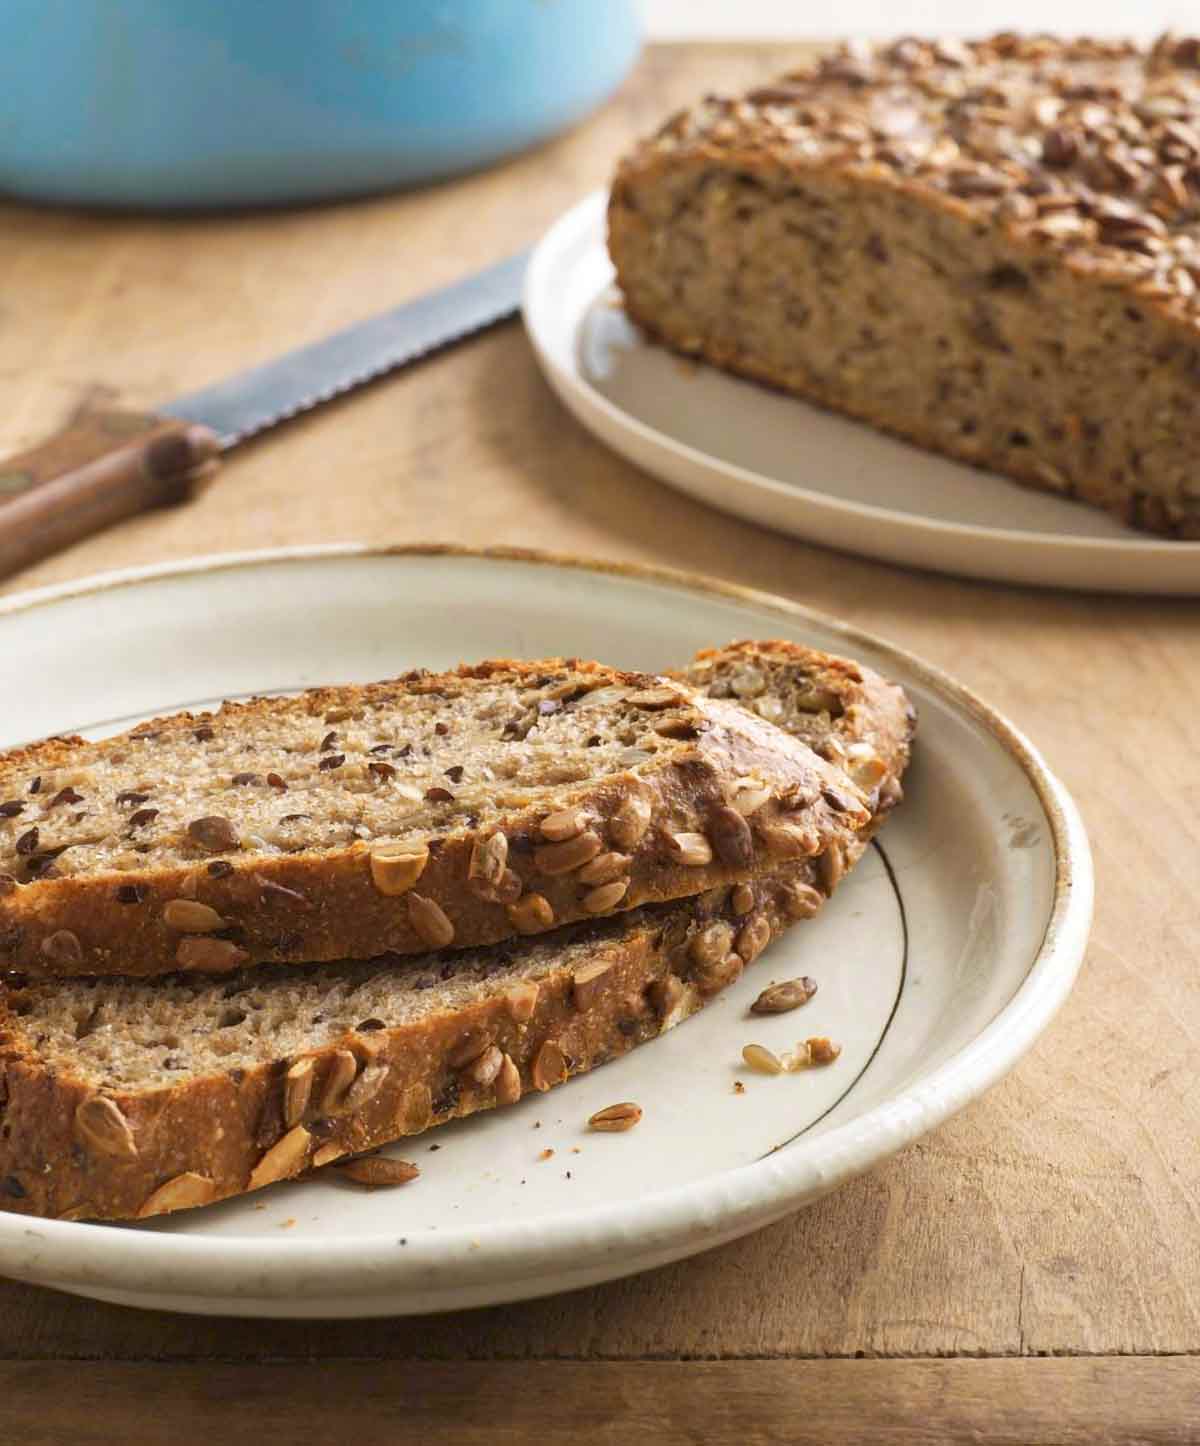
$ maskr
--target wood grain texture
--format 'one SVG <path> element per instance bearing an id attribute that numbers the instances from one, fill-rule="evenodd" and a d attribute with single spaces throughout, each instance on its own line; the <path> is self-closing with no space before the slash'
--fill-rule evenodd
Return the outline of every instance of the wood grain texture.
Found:
<path id="1" fill-rule="evenodd" d="M 1098 905 L 1093 943 L 1077 991 L 1039 1047 L 999 1089 L 928 1139 L 809 1210 L 748 1240 L 665 1271 L 547 1301 L 422 1321 L 242 1322 L 144 1314 L 0 1284 L 6 1324 L 0 1356 L 206 1359 L 791 1357 L 1149 1353 L 1200 1351 L 1200 868 L 1200 779 L 1192 721 L 1200 714 L 1200 606 L 1193 602 L 1057 595 L 960 582 L 852 559 L 759 531 L 678 496 L 601 448 L 553 400 L 516 325 L 479 339 L 235 454 L 199 502 L 126 525 L 13 579 L 9 589 L 205 551 L 352 538 L 514 543 L 674 565 L 777 591 L 880 632 L 947 668 L 1006 712 L 1032 737 L 1081 803 L 1097 857 Z M 795 56 L 757 47 L 654 49 L 626 88 L 595 120 L 555 144 L 486 174 L 415 193 L 305 211 L 215 219 L 82 218 L 12 206 L 0 208 L 1 453 L 34 442 L 88 398 L 146 407 L 457 276 L 528 242 L 569 203 L 607 178 L 614 156 L 631 138 L 704 89 L 742 86 Z"/>
<path id="2" fill-rule="evenodd" d="M 864 1446 L 914 1446 L 946 1441 L 1008 1446 L 1106 1446 L 1194 1442 L 1200 1432 L 1200 1361 L 1169 1359 L 1065 1361 L 635 1363 L 384 1365 L 369 1363 L 265 1367 L 132 1364 L 99 1366 L 82 1374 L 59 1363 L 40 1362 L 0 1368 L 0 1435 L 23 1446 L 107 1446 L 116 1439 L 175 1446 L 219 1440 L 226 1446 L 257 1446 L 265 1439 L 316 1446 L 388 1446 L 407 1440 L 429 1446 L 500 1446 L 520 1442 L 557 1443 L 585 1439 L 596 1446 L 625 1446 L 631 1439 L 669 1446 L 827 1446 L 842 1441 Z"/>

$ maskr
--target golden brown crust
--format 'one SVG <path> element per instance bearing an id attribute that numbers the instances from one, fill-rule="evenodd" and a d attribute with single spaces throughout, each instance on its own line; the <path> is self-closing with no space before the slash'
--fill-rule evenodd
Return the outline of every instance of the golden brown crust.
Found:
<path id="1" fill-rule="evenodd" d="M 67 1219 L 123 1219 L 215 1201 L 306 1172 L 322 1150 L 321 1164 L 517 1098 L 511 1069 L 476 1067 L 493 1046 L 513 1063 L 523 1093 L 552 1086 L 629 1051 L 685 1018 L 739 975 L 767 939 L 820 905 L 814 864 L 806 861 L 796 870 L 755 883 L 752 911 L 735 912 L 729 887 L 634 915 L 616 938 L 597 945 L 587 970 L 562 968 L 540 979 L 532 1006 L 528 984 L 415 1024 L 347 1035 L 311 1052 L 152 1091 L 97 1093 L 81 1079 L 47 1070 L 22 1022 L 20 988 L 0 995 L 0 1054 L 3 1128 L 0 1132 L 0 1209 Z M 728 944 L 717 958 L 695 941 L 715 924 Z M 743 937 L 749 918 L 762 921 Z"/>
<path id="2" fill-rule="evenodd" d="M 542 832 L 546 806 L 507 813 L 495 828 L 465 828 L 431 839 L 415 870 L 376 855 L 367 841 L 337 850 L 276 856 L 231 852 L 219 861 L 125 872 L 38 878 L 0 895 L 0 964 L 36 976 L 153 975 L 185 967 L 215 973 L 260 962 L 307 962 L 485 944 L 648 903 L 683 897 L 754 876 L 779 856 L 772 830 L 783 820 L 800 832 L 808 854 L 843 845 L 870 822 L 864 799 L 837 768 L 738 706 L 678 690 L 693 708 L 695 737 L 676 739 L 666 763 L 611 775 L 586 788 L 564 788 L 559 806 L 577 810 L 579 828 L 553 840 Z M 760 778 L 771 795 L 750 822 L 748 849 L 722 847 L 714 832 L 732 789 L 746 775 Z M 123 738 L 96 745 L 59 739 L 14 752 L 0 761 L 0 780 L 73 763 L 93 750 L 123 746 Z M 436 694 L 445 676 L 420 673 L 366 688 L 317 689 L 303 696 L 309 711 L 327 713 L 397 687 Z M 486 678 L 502 671 L 535 676 L 559 662 L 495 660 L 456 671 L 454 678 Z M 652 691 L 662 680 L 568 660 L 564 665 L 611 684 Z M 498 882 L 489 883 L 481 850 L 499 832 L 505 839 Z M 222 720 L 263 716 L 277 703 L 273 699 L 224 706 Z M 194 933 L 176 927 L 180 902 L 206 906 Z M 192 722 L 190 714 L 138 726 L 135 735 Z M 595 860 L 615 854 L 620 864 L 610 877 L 596 877 Z M 535 911 L 518 905 L 530 897 L 546 901 Z M 696 836 L 701 844 L 681 851 L 679 840 Z"/>

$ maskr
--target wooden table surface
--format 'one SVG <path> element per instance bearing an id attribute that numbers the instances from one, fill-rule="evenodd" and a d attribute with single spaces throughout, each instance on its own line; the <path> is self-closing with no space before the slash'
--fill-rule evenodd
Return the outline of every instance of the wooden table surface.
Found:
<path id="1" fill-rule="evenodd" d="M 1077 990 L 1033 1054 L 991 1095 L 896 1159 L 786 1222 L 692 1262 L 560 1298 L 439 1318 L 323 1323 L 208 1319 L 141 1313 L 0 1281 L 0 1439 L 25 1443 L 175 1440 L 386 1441 L 527 1442 L 587 1431 L 592 1441 L 821 1441 L 904 1442 L 931 1439 L 1080 1442 L 1200 1440 L 1200 787 L 1200 610 L 1194 602 L 1061 595 L 960 582 L 843 557 L 746 526 L 676 495 L 601 448 L 556 403 L 514 323 L 239 451 L 202 501 L 118 528 L 14 578 L 0 592 L 201 552 L 352 538 L 520 544 L 679 566 L 786 594 L 883 634 L 957 674 L 1029 733 L 1080 802 L 1094 847 L 1099 890 L 1093 939 Z M 34 441 L 98 399 L 151 405 L 447 281 L 533 240 L 567 205 L 601 183 L 626 142 L 703 89 L 737 86 L 781 65 L 777 48 L 657 47 L 605 111 L 561 141 L 486 174 L 416 193 L 301 211 L 196 220 L 100 217 L 0 206 L 0 454 Z"/>

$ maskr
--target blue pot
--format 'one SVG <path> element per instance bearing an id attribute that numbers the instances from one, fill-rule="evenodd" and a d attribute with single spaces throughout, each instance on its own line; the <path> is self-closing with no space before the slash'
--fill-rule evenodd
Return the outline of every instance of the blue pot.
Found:
<path id="1" fill-rule="evenodd" d="M 474 168 L 534 144 L 580 119 L 612 92 L 636 59 L 640 37 L 636 0 L 0 0 L 0 191 L 57 202 L 163 207 L 296 202 L 424 181 Z"/>

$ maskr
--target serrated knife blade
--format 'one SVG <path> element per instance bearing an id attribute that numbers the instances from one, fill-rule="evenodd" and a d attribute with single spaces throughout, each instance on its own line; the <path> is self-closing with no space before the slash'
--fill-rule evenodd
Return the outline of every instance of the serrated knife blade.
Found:
<path id="1" fill-rule="evenodd" d="M 530 253 L 526 250 L 482 271 L 224 380 L 179 398 L 158 409 L 161 414 L 206 426 L 216 433 L 223 450 L 513 315 L 519 309 L 522 282 Z"/>

